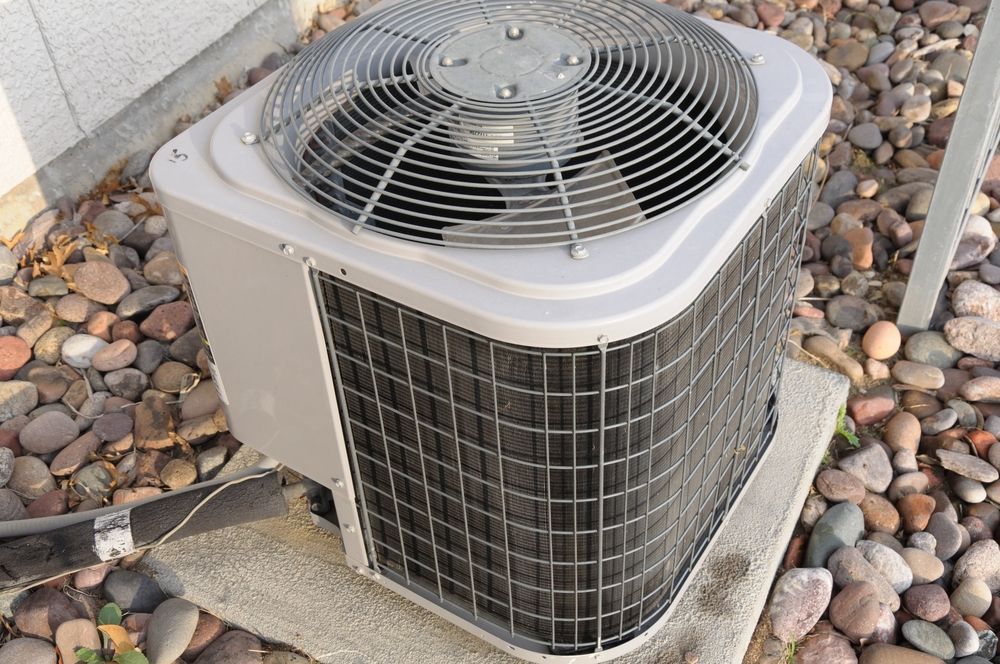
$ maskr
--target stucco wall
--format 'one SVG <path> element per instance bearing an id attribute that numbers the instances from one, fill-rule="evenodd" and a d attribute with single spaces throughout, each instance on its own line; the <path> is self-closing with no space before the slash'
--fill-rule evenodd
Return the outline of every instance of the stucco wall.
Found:
<path id="1" fill-rule="evenodd" d="M 3 201 L 20 200 L 16 215 L 51 204 L 53 192 L 78 195 L 87 191 L 68 191 L 100 180 L 109 165 L 129 156 L 136 147 L 153 147 L 180 114 L 193 112 L 211 98 L 213 77 L 237 75 L 263 54 L 287 46 L 312 17 L 318 0 L 28 0 L 0 0 L 0 211 Z M 212 61 L 197 64 L 197 77 L 186 82 L 178 73 L 191 68 L 209 52 Z M 157 107 L 155 122 L 148 115 L 149 106 Z M 12 224 L 9 218 L 0 220 L 0 228 Z M 229 51 L 218 45 L 234 43 Z"/>

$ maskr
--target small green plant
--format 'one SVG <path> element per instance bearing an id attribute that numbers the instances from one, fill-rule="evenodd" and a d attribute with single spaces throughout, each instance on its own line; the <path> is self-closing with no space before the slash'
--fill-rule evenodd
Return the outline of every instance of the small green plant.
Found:
<path id="1" fill-rule="evenodd" d="M 860 442 L 858 436 L 851 432 L 847 426 L 845 421 L 846 415 L 846 404 L 840 407 L 838 414 L 835 433 L 845 438 L 850 445 L 855 448 L 860 447 Z"/>
<path id="2" fill-rule="evenodd" d="M 794 640 L 787 644 L 785 654 L 785 660 L 786 664 L 794 664 L 797 647 L 797 642 Z"/>
<path id="3" fill-rule="evenodd" d="M 98 617 L 98 629 L 101 633 L 104 646 L 99 652 L 89 648 L 80 648 L 75 651 L 76 658 L 84 664 L 149 664 L 148 660 L 144 654 L 137 650 L 131 641 L 126 630 L 121 625 L 123 616 L 121 608 L 116 603 L 108 603 L 101 610 Z"/>

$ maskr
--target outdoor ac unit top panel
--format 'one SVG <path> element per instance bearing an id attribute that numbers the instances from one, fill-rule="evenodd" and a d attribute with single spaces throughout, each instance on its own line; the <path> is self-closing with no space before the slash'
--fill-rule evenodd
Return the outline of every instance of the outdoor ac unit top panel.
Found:
<path id="1" fill-rule="evenodd" d="M 758 93 L 757 126 L 743 153 L 748 169 L 732 171 L 704 195 L 655 221 L 617 235 L 584 241 L 590 257 L 576 261 L 565 246 L 498 251 L 412 242 L 363 229 L 353 233 L 354 224 L 304 198 L 271 169 L 260 143 L 244 144 L 245 133 L 259 135 L 262 112 L 276 73 L 167 144 L 154 158 L 151 173 L 161 201 L 168 208 L 232 236 L 329 274 L 344 275 L 353 283 L 444 320 L 507 343 L 566 348 L 590 345 L 598 338 L 623 339 L 653 328 L 681 312 L 702 290 L 765 209 L 769 201 L 812 150 L 826 126 L 831 95 L 828 78 L 811 56 L 784 40 L 744 28 L 712 23 L 742 54 L 761 63 L 752 67 Z"/>

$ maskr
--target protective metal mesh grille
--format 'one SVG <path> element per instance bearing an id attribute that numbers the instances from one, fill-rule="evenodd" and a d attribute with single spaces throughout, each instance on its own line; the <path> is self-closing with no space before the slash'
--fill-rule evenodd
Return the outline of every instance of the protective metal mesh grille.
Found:
<path id="1" fill-rule="evenodd" d="M 421 242 L 460 246 L 509 248 L 567 244 L 626 231 L 690 202 L 743 162 L 742 153 L 753 135 L 757 114 L 757 90 L 746 61 L 727 40 L 698 19 L 650 0 L 403 0 L 366 15 L 305 50 L 271 88 L 261 120 L 267 157 L 278 173 L 304 196 L 347 219 L 352 226 Z"/>
<path id="2" fill-rule="evenodd" d="M 554 350 L 506 345 L 448 324 L 322 273 L 314 275 L 328 339 L 368 544 L 376 569 L 462 615 L 492 621 L 512 640 L 556 653 L 587 651 L 632 638 L 663 613 L 673 600 L 766 449 L 775 420 L 775 396 L 802 243 L 812 175 L 802 166 L 692 305 L 656 331 L 601 347 Z"/>

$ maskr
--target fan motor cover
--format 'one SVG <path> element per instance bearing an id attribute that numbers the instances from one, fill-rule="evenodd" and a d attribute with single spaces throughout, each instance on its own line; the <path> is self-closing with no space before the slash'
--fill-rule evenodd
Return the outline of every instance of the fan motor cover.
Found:
<path id="1" fill-rule="evenodd" d="M 765 453 L 775 425 L 777 387 L 816 166 L 814 148 L 827 123 L 831 94 L 828 79 L 808 54 L 771 35 L 698 19 L 648 0 L 398 0 L 386 2 L 305 49 L 296 59 L 163 147 L 152 160 L 151 175 L 183 263 L 231 430 L 240 440 L 331 489 L 347 560 L 356 570 L 517 656 L 534 661 L 605 661 L 639 646 L 660 626 Z"/>

